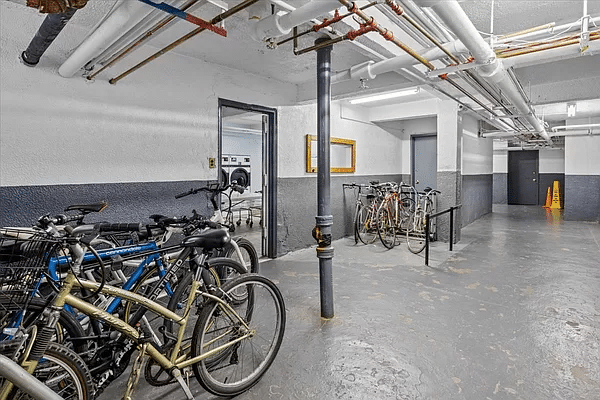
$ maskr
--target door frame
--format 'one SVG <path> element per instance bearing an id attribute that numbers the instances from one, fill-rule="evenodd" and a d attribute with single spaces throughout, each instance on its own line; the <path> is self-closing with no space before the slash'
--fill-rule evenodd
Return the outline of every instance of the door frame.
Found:
<path id="1" fill-rule="evenodd" d="M 255 112 L 267 115 L 268 121 L 268 128 L 266 146 L 263 142 L 263 147 L 267 152 L 263 151 L 263 158 L 262 162 L 268 166 L 267 171 L 263 170 L 263 174 L 267 174 L 266 184 L 267 188 L 267 202 L 266 217 L 262 215 L 267 225 L 267 244 L 264 250 L 268 258 L 277 258 L 277 150 L 277 109 L 253 104 L 249 104 L 231 100 L 218 98 L 218 172 L 222 168 L 221 164 L 222 142 L 222 108 L 227 107 L 234 108 L 246 111 Z"/>
<path id="2" fill-rule="evenodd" d="M 410 136 L 411 142 L 411 168 L 410 172 L 411 176 L 411 185 L 416 188 L 415 171 L 415 141 L 417 138 L 432 137 L 436 137 L 436 167 L 437 165 L 437 155 L 438 151 L 437 146 L 437 133 L 429 133 L 425 134 L 415 134 Z M 436 182 L 437 180 L 437 166 L 436 168 Z M 435 186 L 437 188 L 437 181 Z"/>
<path id="3" fill-rule="evenodd" d="M 517 150 L 508 152 L 507 163 L 507 204 L 515 204 L 519 205 L 522 203 L 511 203 L 511 166 L 514 162 L 514 157 L 516 157 L 518 153 L 526 153 L 524 152 L 535 154 L 536 166 L 536 188 L 535 193 L 537 200 L 534 204 L 528 204 L 531 205 L 539 205 L 540 198 L 539 187 L 539 150 Z"/>

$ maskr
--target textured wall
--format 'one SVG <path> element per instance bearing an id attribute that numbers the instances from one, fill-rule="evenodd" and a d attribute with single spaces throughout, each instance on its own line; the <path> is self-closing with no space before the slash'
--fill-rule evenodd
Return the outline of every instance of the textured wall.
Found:
<path id="1" fill-rule="evenodd" d="M 467 225 L 486 214 L 492 212 L 493 182 L 493 174 L 488 174 L 484 175 L 462 175 L 462 205 L 461 214 L 463 227 Z"/>
<path id="2" fill-rule="evenodd" d="M 279 256 L 291 251 L 307 247 L 317 243 L 312 237 L 312 229 L 315 225 L 316 205 L 317 201 L 316 190 L 317 180 L 315 176 L 300 178 L 278 178 L 278 237 L 277 252 Z M 391 181 L 399 182 L 408 177 L 400 175 L 344 176 L 331 175 L 331 206 L 333 218 L 332 234 L 334 240 L 345 236 L 353 235 L 352 223 L 355 204 L 355 196 L 353 190 L 342 190 L 342 183 L 365 183 L 375 180 L 382 182 Z"/>
<path id="3" fill-rule="evenodd" d="M 508 185 L 508 173 L 493 173 L 493 204 L 506 204 L 508 200 L 507 201 Z"/>
<path id="4" fill-rule="evenodd" d="M 600 175 L 565 175 L 564 206 L 564 216 L 565 220 L 590 221 L 600 222 Z"/>
<path id="5" fill-rule="evenodd" d="M 438 188 L 442 193 L 438 196 L 437 211 L 442 211 L 452 206 L 456 206 L 460 203 L 462 196 L 462 177 L 460 171 L 438 171 L 437 180 L 438 184 Z M 449 241 L 450 232 L 449 221 L 450 218 L 448 213 L 437 217 L 437 236 L 438 240 Z M 454 242 L 460 241 L 460 232 L 462 217 L 462 207 L 454 211 Z"/>
<path id="6" fill-rule="evenodd" d="M 85 221 L 132 222 L 138 222 L 149 223 L 148 217 L 152 214 L 161 214 L 169 216 L 190 215 L 193 208 L 200 214 L 212 215 L 212 207 L 204 192 L 176 200 L 173 195 L 206 185 L 207 181 L 180 181 L 175 182 L 91 184 L 71 185 L 23 186 L 6 186 L 0 187 L 0 226 L 32 226 L 39 217 L 46 214 L 61 214 L 66 206 L 74 204 L 85 204 L 94 203 L 104 200 L 110 205 L 102 213 L 89 215 Z"/>

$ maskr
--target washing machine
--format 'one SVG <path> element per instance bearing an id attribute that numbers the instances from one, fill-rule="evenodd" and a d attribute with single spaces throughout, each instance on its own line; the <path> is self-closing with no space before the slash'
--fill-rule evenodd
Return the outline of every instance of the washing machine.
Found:
<path id="1" fill-rule="evenodd" d="M 235 182 L 239 185 L 244 187 L 250 193 L 252 192 L 251 187 L 251 159 L 249 155 L 229 154 L 222 154 L 222 162 L 221 181 L 228 184 Z"/>

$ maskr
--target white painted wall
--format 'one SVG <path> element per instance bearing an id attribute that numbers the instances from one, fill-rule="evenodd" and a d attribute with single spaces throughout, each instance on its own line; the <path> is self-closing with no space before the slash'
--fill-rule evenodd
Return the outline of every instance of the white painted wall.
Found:
<path id="1" fill-rule="evenodd" d="M 205 179 L 217 179 L 217 169 L 208 169 L 208 158 L 217 156 L 218 97 L 267 106 L 291 104 L 296 100 L 296 86 L 183 57 L 171 52 L 144 67 L 113 86 L 107 80 L 157 50 L 147 46 L 134 53 L 131 58 L 100 75 L 93 84 L 80 77 L 65 79 L 57 75 L 57 68 L 87 32 L 74 25 L 68 25 L 34 68 L 25 67 L 18 62 L 18 55 L 28 44 L 44 18 L 33 9 L 3 1 L 0 5 L 1 52 L 0 83 L 1 140 L 0 157 L 0 184 L 4 186 L 92 183 L 168 181 Z"/>
<path id="2" fill-rule="evenodd" d="M 333 101 L 331 107 L 331 136 L 340 138 L 356 140 L 356 173 L 347 175 L 402 174 L 402 143 L 399 137 L 371 123 L 360 122 L 341 118 L 341 103 Z M 316 103 L 287 107 L 279 107 L 278 111 L 279 125 L 278 150 L 278 175 L 282 178 L 310 176 L 317 175 L 305 172 L 305 134 L 317 135 Z"/>
<path id="3" fill-rule="evenodd" d="M 565 173 L 565 154 L 564 149 L 539 149 L 539 173 Z"/>
<path id="4" fill-rule="evenodd" d="M 462 116 L 457 113 L 458 109 L 458 104 L 450 100 L 438 102 L 437 112 L 438 114 L 437 121 L 438 143 L 438 171 L 458 171 L 461 166 L 460 160 L 461 156 L 461 136 L 460 128 Z"/>
<path id="5" fill-rule="evenodd" d="M 480 175 L 493 173 L 493 146 L 492 139 L 488 138 L 478 138 L 478 121 L 473 117 L 469 115 L 464 115 L 463 118 L 462 148 L 461 169 L 463 175 Z"/>
<path id="6" fill-rule="evenodd" d="M 565 137 L 565 175 L 600 175 L 600 136 L 595 135 L 593 136 L 581 136 Z"/>
<path id="7" fill-rule="evenodd" d="M 505 141 L 493 141 L 493 173 L 508 173 L 508 143 Z"/>

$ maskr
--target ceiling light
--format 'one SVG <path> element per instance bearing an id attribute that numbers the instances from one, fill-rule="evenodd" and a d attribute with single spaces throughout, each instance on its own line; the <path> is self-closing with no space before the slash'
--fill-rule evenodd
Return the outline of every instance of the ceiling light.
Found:
<path id="1" fill-rule="evenodd" d="M 400 97 L 412 95 L 416 94 L 420 92 L 420 88 L 412 88 L 412 89 L 396 91 L 379 94 L 360 98 L 350 100 L 349 102 L 352 104 L 360 104 L 364 103 L 377 101 L 390 99 Z"/>
<path id="2" fill-rule="evenodd" d="M 576 103 L 568 103 L 567 106 L 567 116 L 570 117 L 575 117 L 576 113 Z"/>

